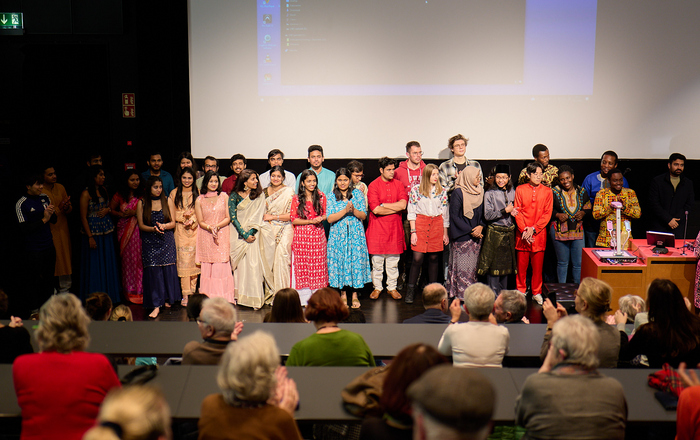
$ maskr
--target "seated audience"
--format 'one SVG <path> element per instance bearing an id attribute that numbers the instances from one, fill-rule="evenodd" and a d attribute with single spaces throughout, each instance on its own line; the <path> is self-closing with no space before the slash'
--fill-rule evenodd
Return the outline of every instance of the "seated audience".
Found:
<path id="1" fill-rule="evenodd" d="M 523 439 L 624 439 L 627 413 L 627 406 L 622 385 L 615 379 L 604 376 L 597 371 L 600 333 L 592 321 L 583 316 L 572 316 L 559 319 L 553 327 L 551 340 L 545 361 L 539 372 L 528 377 L 516 402 L 516 424 L 524 427 L 527 431 Z"/>
<path id="2" fill-rule="evenodd" d="M 374 366 L 375 362 L 370 349 L 361 335 L 338 328 L 338 323 L 349 316 L 348 306 L 341 301 L 339 293 L 331 288 L 326 287 L 318 290 L 311 295 L 305 311 L 305 318 L 313 323 L 317 330 L 314 334 L 296 343 L 291 349 L 286 365 L 291 366 Z"/>
<path id="3" fill-rule="evenodd" d="M 39 324 L 35 334 L 41 353 L 18 356 L 13 365 L 13 378 L 18 403 L 22 411 L 22 439 L 81 439 L 84 433 L 93 426 L 103 399 L 112 388 L 120 387 L 120 382 L 111 364 L 103 354 L 85 352 L 89 341 L 88 326 L 90 320 L 77 297 L 69 293 L 52 296 L 41 308 L 39 314 Z"/>
<path id="4" fill-rule="evenodd" d="M 700 381 L 693 370 L 687 370 L 685 362 L 681 362 L 678 371 L 683 383 L 687 388 L 682 391 L 678 399 L 676 429 L 676 440 L 694 440 L 700 437 Z"/>
<path id="5" fill-rule="evenodd" d="M 242 325 L 237 325 L 236 312 L 233 306 L 226 300 L 220 297 L 206 299 L 203 303 L 200 315 L 197 322 L 203 342 L 193 341 L 187 343 L 183 351 L 182 365 L 217 365 L 230 342 L 237 339 L 237 335 L 242 329 Z"/>
<path id="6" fill-rule="evenodd" d="M 381 396 L 379 402 L 384 414 L 383 418 L 373 417 L 367 418 L 363 421 L 359 439 L 366 440 L 404 439 L 409 440 L 413 438 L 413 422 L 411 416 L 411 401 L 406 395 L 407 388 L 425 372 L 434 366 L 448 362 L 446 358 L 431 346 L 421 343 L 410 345 L 399 352 L 388 368 L 383 383 Z"/>
<path id="7" fill-rule="evenodd" d="M 612 287 L 604 281 L 589 277 L 582 280 L 575 295 L 575 309 L 578 313 L 592 321 L 598 330 L 600 337 L 598 345 L 599 349 L 597 356 L 601 368 L 616 368 L 620 352 L 621 343 L 627 344 L 627 336 L 624 332 L 620 332 L 604 320 L 610 305 L 612 293 Z M 545 359 L 549 349 L 549 343 L 552 336 L 552 329 L 555 322 L 568 314 L 562 305 L 558 303 L 556 309 L 548 298 L 543 306 L 543 312 L 547 320 L 547 328 L 541 350 L 540 359 Z"/>
<path id="8" fill-rule="evenodd" d="M 405 320 L 402 323 L 429 323 L 446 324 L 450 322 L 450 315 L 447 314 L 449 307 L 448 303 L 447 292 L 443 285 L 438 283 L 432 283 L 424 287 L 422 295 L 425 312 L 421 314 Z"/>
<path id="9" fill-rule="evenodd" d="M 516 290 L 502 290 L 500 294 L 496 299 L 494 304 L 493 315 L 498 323 L 522 323 L 526 310 L 526 296 Z"/>
<path id="10" fill-rule="evenodd" d="M 664 363 L 670 363 L 675 369 L 681 361 L 694 366 L 700 362 L 700 318 L 689 311 L 684 302 L 682 294 L 678 288 L 672 281 L 665 279 L 655 279 L 649 286 L 647 300 L 649 322 L 639 327 L 627 346 L 622 351 L 621 356 L 622 360 L 632 360 L 639 355 L 645 355 L 648 360 L 649 366 L 653 368 L 661 368 Z"/>
<path id="11" fill-rule="evenodd" d="M 109 296 L 103 292 L 94 292 L 88 296 L 85 302 L 86 311 L 91 320 L 96 321 L 107 321 L 109 318 L 112 311 L 112 302 Z"/>
<path id="12" fill-rule="evenodd" d="M 450 324 L 443 334 L 438 345 L 438 350 L 445 355 L 452 355 L 454 366 L 476 367 L 501 367 L 503 358 L 508 351 L 509 341 L 509 332 L 505 327 L 492 324 L 489 319 L 494 306 L 495 294 L 491 288 L 482 283 L 477 283 L 468 287 L 464 293 L 464 308 L 469 317 L 469 323 L 457 324 L 461 311 L 460 305 L 458 301 L 453 302 L 450 307 L 452 318 Z"/>
<path id="13" fill-rule="evenodd" d="M 643 313 L 646 307 L 644 299 L 639 296 L 629 294 L 620 298 L 618 301 L 619 308 L 614 315 L 608 315 L 606 321 L 609 325 L 616 325 L 619 331 L 624 331 L 629 335 L 633 333 L 633 330 L 627 331 L 626 328 L 626 324 L 634 324 L 637 315 Z"/>
<path id="14" fill-rule="evenodd" d="M 264 317 L 264 322 L 295 323 L 308 323 L 304 317 L 304 311 L 301 305 L 299 294 L 294 288 L 285 288 L 278 291 L 275 295 L 271 311 Z"/>
<path id="15" fill-rule="evenodd" d="M 495 391 L 489 380 L 476 370 L 456 368 L 446 365 L 440 365 L 431 369 L 424 374 L 407 389 L 407 396 L 413 401 L 412 414 L 414 426 L 414 439 L 435 440 L 462 439 L 473 440 L 483 440 L 487 438 L 492 428 L 491 420 L 495 409 Z"/>
<path id="16" fill-rule="evenodd" d="M 86 433 L 82 440 L 172 440 L 170 409 L 161 391 L 151 386 L 138 386 L 134 385 L 111 391 L 104 400 L 97 419 L 98 424 Z"/>
<path id="17" fill-rule="evenodd" d="M 256 332 L 227 347 L 217 374 L 217 382 L 222 393 L 209 395 L 203 400 L 199 422 L 199 440 L 220 439 L 302 439 L 294 418 L 294 413 L 299 401 L 296 385 L 293 380 L 287 378 L 286 369 L 280 366 L 280 355 L 272 336 L 263 332 Z"/>
<path id="18" fill-rule="evenodd" d="M 29 332 L 23 326 L 22 319 L 11 315 L 9 325 L 4 325 L 0 322 L 0 364 L 10 364 L 14 362 L 15 358 L 23 354 L 33 353 Z M 5 317 L 8 307 L 8 298 L 4 291 L 0 288 L 0 317 Z"/>
<path id="19" fill-rule="evenodd" d="M 202 306 L 203 301 L 208 298 L 208 295 L 201 293 L 197 293 L 190 295 L 188 303 L 186 307 L 187 316 L 189 321 L 196 321 L 199 317 L 201 312 Z"/>

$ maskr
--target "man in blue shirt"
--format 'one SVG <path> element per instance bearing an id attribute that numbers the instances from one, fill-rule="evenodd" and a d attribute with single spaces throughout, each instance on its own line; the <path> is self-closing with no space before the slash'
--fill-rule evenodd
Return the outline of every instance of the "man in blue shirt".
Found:
<path id="1" fill-rule="evenodd" d="M 142 173 L 142 177 L 146 182 L 150 176 L 159 176 L 163 183 L 163 189 L 167 197 L 174 188 L 175 188 L 173 179 L 170 173 L 162 169 L 163 161 L 160 152 L 151 153 L 147 162 L 149 169 Z"/>
<path id="2" fill-rule="evenodd" d="M 335 173 L 327 169 L 322 167 L 324 157 L 323 148 L 319 145 L 311 145 L 308 149 L 308 160 L 311 166 L 310 168 L 316 173 L 318 181 L 318 188 L 326 197 L 330 197 L 330 193 L 332 192 L 335 180 Z M 298 192 L 301 173 L 296 180 L 295 192 Z"/>

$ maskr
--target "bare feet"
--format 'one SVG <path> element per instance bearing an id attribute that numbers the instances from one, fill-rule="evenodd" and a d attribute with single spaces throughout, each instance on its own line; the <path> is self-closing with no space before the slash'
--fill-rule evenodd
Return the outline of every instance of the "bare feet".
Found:
<path id="1" fill-rule="evenodd" d="M 150 318 L 155 318 L 159 315 L 160 309 L 160 307 L 156 307 L 149 315 Z"/>
<path id="2" fill-rule="evenodd" d="M 164 305 L 164 307 L 169 308 L 172 306 L 170 304 L 166 302 Z"/>
<path id="3" fill-rule="evenodd" d="M 184 296 L 181 302 L 181 306 L 185 307 L 186 305 L 187 307 L 188 301 L 188 295 L 187 295 L 185 296 Z"/>
<path id="4" fill-rule="evenodd" d="M 340 297 L 343 304 L 347 305 L 347 296 L 345 292 L 342 292 Z"/>

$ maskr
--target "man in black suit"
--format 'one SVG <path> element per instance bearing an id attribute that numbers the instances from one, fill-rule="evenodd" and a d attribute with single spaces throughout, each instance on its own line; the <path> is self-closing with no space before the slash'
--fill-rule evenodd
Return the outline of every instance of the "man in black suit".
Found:
<path id="1" fill-rule="evenodd" d="M 668 160 L 668 172 L 655 177 L 651 182 L 649 193 L 649 201 L 652 211 L 652 220 L 650 224 L 650 230 L 672 233 L 677 238 L 683 238 L 685 227 L 685 214 L 690 211 L 695 199 L 694 195 L 693 182 L 687 178 L 683 174 L 686 157 L 679 153 L 672 153 Z"/>

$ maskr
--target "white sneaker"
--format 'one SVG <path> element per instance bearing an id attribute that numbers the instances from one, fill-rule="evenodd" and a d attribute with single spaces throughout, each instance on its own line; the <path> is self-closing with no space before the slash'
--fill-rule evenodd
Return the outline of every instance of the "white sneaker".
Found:
<path id="1" fill-rule="evenodd" d="M 541 294 L 535 294 L 537 295 L 533 295 L 533 299 L 538 305 L 542 306 L 543 304 L 543 299 Z"/>

